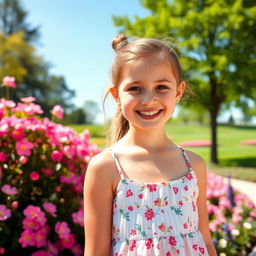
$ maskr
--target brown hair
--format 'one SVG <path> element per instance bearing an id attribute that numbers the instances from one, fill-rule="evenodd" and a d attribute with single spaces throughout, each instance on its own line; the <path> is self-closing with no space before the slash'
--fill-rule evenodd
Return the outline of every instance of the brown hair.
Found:
<path id="1" fill-rule="evenodd" d="M 143 57 L 152 55 L 158 53 L 162 54 L 169 59 L 172 65 L 174 74 L 178 84 L 183 80 L 182 76 L 182 72 L 178 58 L 178 53 L 177 48 L 173 42 L 173 39 L 169 44 L 166 42 L 151 38 L 141 38 L 128 42 L 128 38 L 124 35 L 120 34 L 112 40 L 112 47 L 116 53 L 111 69 L 111 87 L 116 88 L 118 87 L 121 74 L 124 67 L 126 63 L 137 59 Z M 116 113 L 112 121 L 111 127 L 110 134 L 107 139 L 107 144 L 110 145 L 116 142 L 124 136 L 128 132 L 129 128 L 129 123 L 123 116 L 121 111 L 121 107 L 117 105 Z M 104 96 L 103 107 L 106 99 L 110 92 L 109 88 Z M 104 110 L 105 113 L 105 107 Z"/>

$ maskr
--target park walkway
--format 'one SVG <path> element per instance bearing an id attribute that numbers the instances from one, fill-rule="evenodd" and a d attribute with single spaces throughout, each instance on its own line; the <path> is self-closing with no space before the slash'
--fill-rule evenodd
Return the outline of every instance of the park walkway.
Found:
<path id="1" fill-rule="evenodd" d="M 256 206 L 256 183 L 242 180 L 232 178 L 231 181 L 231 185 L 238 190 L 243 193 L 247 195 L 254 203 Z M 224 178 L 226 183 L 227 183 L 227 178 Z"/>

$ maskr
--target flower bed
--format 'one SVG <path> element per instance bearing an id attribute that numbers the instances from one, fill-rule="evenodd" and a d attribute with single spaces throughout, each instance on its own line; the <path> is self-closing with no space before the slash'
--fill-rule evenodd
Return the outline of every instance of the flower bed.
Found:
<path id="1" fill-rule="evenodd" d="M 210 222 L 210 228 L 214 242 L 219 252 L 222 256 L 229 255 L 227 256 L 238 255 L 247 255 L 251 252 L 253 247 L 256 243 L 256 209 L 254 203 L 247 196 L 231 186 L 230 181 L 226 184 L 223 177 L 214 174 L 209 172 L 208 175 L 207 200 L 208 210 Z"/>
<path id="2" fill-rule="evenodd" d="M 193 140 L 189 141 L 184 141 L 178 144 L 181 146 L 188 147 L 207 147 L 211 146 L 211 141 L 207 140 Z"/>
<path id="3" fill-rule="evenodd" d="M 244 140 L 240 142 L 242 145 L 256 145 L 256 139 L 253 139 L 249 140 Z"/>
<path id="4" fill-rule="evenodd" d="M 42 112 L 41 107 L 34 103 L 35 98 L 27 97 L 17 104 L 8 100 L 0 99 L 0 254 L 9 255 L 82 255 L 84 244 L 83 217 L 83 180 L 89 159 L 100 151 L 97 147 L 88 143 L 89 134 L 86 130 L 80 135 L 70 128 L 61 125 L 39 116 Z M 64 111 L 58 106 L 51 111 L 55 117 L 62 118 Z"/>

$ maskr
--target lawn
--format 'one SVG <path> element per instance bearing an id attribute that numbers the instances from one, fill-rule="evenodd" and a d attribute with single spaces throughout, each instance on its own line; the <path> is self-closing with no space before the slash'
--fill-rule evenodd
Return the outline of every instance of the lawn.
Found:
<path id="1" fill-rule="evenodd" d="M 256 127 L 230 126 L 218 125 L 218 149 L 219 165 L 210 165 L 210 147 L 186 147 L 186 149 L 190 150 L 200 155 L 206 160 L 209 170 L 211 170 L 217 174 L 224 175 L 224 176 L 231 172 L 232 177 L 256 182 L 256 145 L 242 145 L 239 143 L 243 140 L 256 139 Z M 178 144 L 184 141 L 193 140 L 210 140 L 210 130 L 209 126 L 197 125 L 191 125 L 177 124 L 172 122 L 168 122 L 166 127 L 167 135 L 177 144 Z M 89 129 L 91 136 L 90 143 L 97 144 L 102 150 L 105 146 L 105 137 L 104 126 L 98 125 L 71 125 L 77 132 L 81 132 L 85 129 Z"/>

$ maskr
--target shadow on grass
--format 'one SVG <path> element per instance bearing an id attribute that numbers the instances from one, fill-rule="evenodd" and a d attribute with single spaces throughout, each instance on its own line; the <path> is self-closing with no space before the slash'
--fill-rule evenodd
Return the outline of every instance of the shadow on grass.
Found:
<path id="1" fill-rule="evenodd" d="M 221 159 L 219 163 L 219 166 L 227 166 L 244 167 L 256 167 L 256 157 L 248 157 L 246 158 L 235 158 Z"/>
<path id="2" fill-rule="evenodd" d="M 231 127 L 236 129 L 247 130 L 255 130 L 256 128 L 256 126 L 254 125 L 233 125 L 225 124 L 221 124 L 221 126 Z"/>

